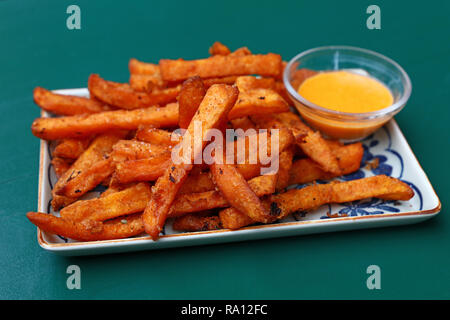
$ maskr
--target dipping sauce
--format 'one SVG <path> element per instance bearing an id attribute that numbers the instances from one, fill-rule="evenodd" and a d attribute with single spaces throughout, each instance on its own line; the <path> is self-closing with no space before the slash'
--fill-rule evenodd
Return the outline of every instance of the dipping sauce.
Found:
<path id="1" fill-rule="evenodd" d="M 299 94 L 309 101 L 321 107 L 337 111 L 352 113 L 361 113 L 374 111 L 386 108 L 392 104 L 394 99 L 390 91 L 384 84 L 373 78 L 359 74 L 347 71 L 332 71 L 319 73 L 305 80 L 298 89 Z"/>

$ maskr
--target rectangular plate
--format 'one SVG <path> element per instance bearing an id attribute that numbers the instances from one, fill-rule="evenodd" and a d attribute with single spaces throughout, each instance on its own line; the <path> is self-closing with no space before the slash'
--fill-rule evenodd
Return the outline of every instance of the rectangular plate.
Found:
<path id="1" fill-rule="evenodd" d="M 209 244 L 307 234 L 417 223 L 433 217 L 440 211 L 441 205 L 437 195 L 399 128 L 396 122 L 393 120 L 362 141 L 364 148 L 364 155 L 360 170 L 352 174 L 341 177 L 336 180 L 345 181 L 381 174 L 401 179 L 413 188 L 415 195 L 410 201 L 384 201 L 376 198 L 347 203 L 326 205 L 308 213 L 300 212 L 274 224 L 250 226 L 239 230 L 221 230 L 198 232 L 178 232 L 173 230 L 169 219 L 164 229 L 164 233 L 158 241 L 152 241 L 147 235 L 117 240 L 86 242 L 79 242 L 43 232 L 38 229 L 38 242 L 42 248 L 62 255 L 80 255 L 99 254 Z M 57 179 L 51 164 L 51 154 L 52 144 L 41 139 L 38 211 L 55 214 L 50 207 L 51 190 Z M 89 96 L 88 90 L 83 88 L 53 91 L 57 93 L 82 96 Z M 366 168 L 366 161 L 370 161 L 378 157 L 379 164 L 377 168 L 372 170 Z M 98 188 L 83 198 L 96 197 L 102 189 Z M 42 116 L 50 116 L 44 111 Z M 302 188 L 297 185 L 289 188 Z"/>

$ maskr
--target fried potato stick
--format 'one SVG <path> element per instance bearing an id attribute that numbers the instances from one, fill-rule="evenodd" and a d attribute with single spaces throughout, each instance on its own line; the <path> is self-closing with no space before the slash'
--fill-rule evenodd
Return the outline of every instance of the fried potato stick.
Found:
<path id="1" fill-rule="evenodd" d="M 134 58 L 131 58 L 128 65 L 130 74 L 137 74 L 152 75 L 156 75 L 160 73 L 160 69 L 158 64 L 154 64 L 150 63 L 142 62 Z"/>
<path id="2" fill-rule="evenodd" d="M 317 180 L 327 180 L 339 176 L 334 174 L 326 172 L 315 162 L 308 158 L 305 158 L 294 161 L 289 173 L 289 180 L 288 185 L 308 183 Z M 359 169 L 361 161 L 364 151 L 361 143 L 356 143 L 352 144 L 331 148 L 338 161 L 340 169 L 341 167 L 342 174 L 349 174 Z"/>
<path id="3" fill-rule="evenodd" d="M 53 157 L 58 157 L 67 159 L 71 159 L 75 160 L 85 151 L 89 144 L 91 139 L 62 139 L 57 145 L 53 151 L 52 154 Z"/>
<path id="4" fill-rule="evenodd" d="M 319 207 L 324 204 L 349 202 L 373 197 L 390 200 L 410 200 L 414 195 L 413 190 L 405 183 L 397 179 L 383 175 L 376 176 L 345 182 L 333 182 L 326 184 L 320 184 L 308 186 L 301 189 L 292 189 L 284 193 L 270 196 L 263 203 L 270 208 L 274 220 L 278 219 L 282 219 L 294 212 L 311 210 Z M 224 228 L 237 229 L 247 225 L 255 223 L 255 221 L 249 217 L 233 208 L 228 208 L 220 212 L 219 215 Z"/>
<path id="5" fill-rule="evenodd" d="M 112 159 L 116 162 L 120 162 L 129 160 L 133 160 L 144 159 L 153 157 L 158 156 L 162 156 L 165 154 L 170 154 L 170 147 L 133 140 L 120 140 L 113 146 L 113 150 L 111 154 Z"/>
<path id="6" fill-rule="evenodd" d="M 114 144 L 127 134 L 123 131 L 117 131 L 101 135 L 94 139 L 88 148 L 73 164 L 56 183 L 52 191 L 52 195 L 60 195 L 73 198 L 78 198 L 88 191 L 92 189 L 115 171 L 111 159 L 108 158 Z"/>
<path id="7" fill-rule="evenodd" d="M 134 90 L 137 91 L 147 92 L 150 93 L 155 90 L 159 90 L 167 88 L 167 85 L 161 78 L 159 73 L 158 76 L 153 75 L 141 74 L 131 74 L 129 80 L 130 87 Z"/>
<path id="8" fill-rule="evenodd" d="M 153 144 L 155 145 L 174 146 L 181 140 L 181 136 L 177 135 L 174 133 L 164 130 L 155 128 L 151 126 L 142 126 L 137 130 L 136 135 L 137 140 Z"/>
<path id="9" fill-rule="evenodd" d="M 279 168 L 277 178 L 276 190 L 279 191 L 285 189 L 289 184 L 290 174 L 291 168 L 293 163 L 294 151 L 292 147 L 285 149 L 280 155 L 279 162 Z"/>
<path id="10" fill-rule="evenodd" d="M 87 115 L 83 115 L 55 118 L 39 118 L 35 120 L 32 125 L 32 133 L 37 137 L 47 140 L 54 140 L 68 138 L 82 138 L 116 129 L 134 130 L 143 125 L 154 125 L 162 127 L 171 127 L 177 125 L 178 121 L 178 105 L 174 103 L 161 108 L 157 107 L 152 107 L 134 110 L 119 110 Z"/>
<path id="11" fill-rule="evenodd" d="M 64 237 L 80 241 L 89 241 L 108 240 L 126 238 L 141 234 L 144 230 L 141 214 L 136 214 L 124 217 L 117 218 L 103 223 L 98 221 L 92 221 L 88 220 L 80 222 L 75 222 L 57 217 L 51 214 L 47 214 L 38 212 L 28 212 L 27 217 L 30 221 L 43 231 L 54 234 L 60 235 Z"/>
<path id="12" fill-rule="evenodd" d="M 183 83 L 180 93 L 177 98 L 179 107 L 179 128 L 187 128 L 204 97 L 206 93 L 206 89 L 200 77 L 196 76 L 188 79 Z"/>
<path id="13" fill-rule="evenodd" d="M 255 220 L 264 223 L 270 221 L 269 211 L 262 204 L 259 198 L 251 189 L 249 185 L 242 175 L 239 172 L 234 165 L 222 163 L 223 164 L 215 163 L 210 166 L 210 167 L 214 182 L 219 189 L 221 193 L 230 205 Z"/>
<path id="14" fill-rule="evenodd" d="M 51 160 L 51 164 L 52 166 L 55 171 L 56 176 L 59 178 L 69 169 L 73 162 L 67 159 L 58 157 L 55 157 Z"/>
<path id="15" fill-rule="evenodd" d="M 116 163 L 116 167 L 113 176 L 113 180 L 115 183 L 122 184 L 134 182 L 147 181 L 155 181 L 162 176 L 171 163 L 170 154 L 164 154 L 159 156 L 146 159 L 132 160 Z"/>
<path id="16" fill-rule="evenodd" d="M 172 225 L 173 230 L 186 231 L 198 231 L 215 230 L 222 229 L 219 217 L 217 216 L 204 216 L 197 214 L 188 214 L 181 217 L 176 218 Z"/>
<path id="17" fill-rule="evenodd" d="M 213 44 L 209 49 L 209 53 L 211 56 L 220 55 L 225 56 L 230 54 L 231 52 L 231 50 L 225 45 L 217 41 L 213 43 Z"/>
<path id="18" fill-rule="evenodd" d="M 237 88 L 225 85 L 212 85 L 208 90 L 197 111 L 191 121 L 187 129 L 187 134 L 183 135 L 182 148 L 188 147 L 192 150 L 190 159 L 192 164 L 197 155 L 197 151 L 201 153 L 206 143 L 205 138 L 209 130 L 216 127 L 221 124 L 236 101 L 238 94 Z M 182 163 L 180 164 L 171 164 L 157 181 L 155 185 L 152 189 L 152 197 L 144 212 L 143 217 L 146 232 L 156 241 L 163 227 L 171 206 L 177 193 L 187 176 L 193 165 Z M 202 137 L 197 137 L 200 141 L 194 141 L 195 136 L 194 131 L 195 122 L 200 123 L 202 128 Z M 197 142 L 200 144 L 202 150 L 196 150 L 196 146 Z"/>
<path id="19" fill-rule="evenodd" d="M 177 81 L 184 80 L 193 76 L 200 76 L 201 78 L 224 77 L 224 76 L 258 74 L 264 76 L 278 76 L 281 71 L 281 55 L 270 53 L 265 55 L 251 55 L 237 56 L 232 54 L 225 56 L 217 55 L 204 59 L 188 61 L 182 60 L 171 60 L 163 59 L 159 62 L 162 78 L 167 81 Z"/>
<path id="20" fill-rule="evenodd" d="M 65 95 L 54 93 L 46 89 L 40 87 L 36 87 L 33 92 L 34 102 L 44 110 L 59 115 L 73 115 L 97 113 L 112 110 L 112 108 L 101 102 L 88 98 L 69 95 Z"/>
<path id="21" fill-rule="evenodd" d="M 143 211 L 150 198 L 151 194 L 150 186 L 146 183 L 140 183 L 120 191 L 114 192 L 102 197 L 89 200 L 80 200 L 64 208 L 59 212 L 62 219 L 78 222 L 87 219 L 97 221 L 103 221 L 130 214 Z"/>
<path id="22" fill-rule="evenodd" d="M 275 79 L 273 78 L 257 78 L 253 76 L 239 76 L 236 80 L 236 85 L 240 91 L 248 91 L 254 89 L 274 89 L 275 85 Z"/>
<path id="23" fill-rule="evenodd" d="M 176 217 L 184 215 L 187 213 L 199 212 L 212 209 L 231 206 L 230 204 L 220 191 L 214 190 L 204 192 L 184 194 L 178 195 L 170 210 L 169 217 Z M 271 194 L 275 191 L 276 177 L 273 175 L 265 175 L 256 177 L 248 181 L 248 185 L 257 197 L 260 197 Z"/>
<path id="24" fill-rule="evenodd" d="M 289 111 L 289 107 L 285 100 L 275 91 L 268 89 L 254 89 L 247 91 L 240 91 L 237 102 L 228 115 L 228 119 L 230 120 L 247 116 L 262 114 L 267 115 L 267 114 L 287 112 Z"/>
<path id="25" fill-rule="evenodd" d="M 157 105 L 164 105 L 175 101 L 178 94 L 179 94 L 181 87 L 179 86 L 171 88 L 154 90 L 150 92 L 144 92 L 136 91 L 127 84 L 117 83 L 105 80 L 96 74 L 92 74 L 89 78 L 88 84 L 88 88 L 92 96 L 93 96 L 107 104 L 124 109 L 132 109 L 145 108 Z"/>
<path id="26" fill-rule="evenodd" d="M 336 158 L 332 153 L 324 138 L 323 139 L 318 131 L 314 132 L 311 128 L 304 124 L 298 116 L 291 112 L 284 112 L 271 115 L 270 116 L 266 115 L 252 116 L 251 118 L 256 124 L 266 128 L 277 128 L 282 127 L 289 128 L 292 132 L 296 140 L 297 144 L 303 151 L 307 155 L 321 166 L 325 171 L 340 175 L 340 169 Z"/>

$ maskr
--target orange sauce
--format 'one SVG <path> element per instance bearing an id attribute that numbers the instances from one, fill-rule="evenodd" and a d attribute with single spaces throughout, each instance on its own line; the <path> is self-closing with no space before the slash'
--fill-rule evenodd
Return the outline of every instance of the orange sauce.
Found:
<path id="1" fill-rule="evenodd" d="M 347 71 L 331 71 L 329 72 L 322 72 L 306 79 L 298 88 L 298 93 L 307 100 L 317 105 L 327 109 L 349 113 L 364 113 L 383 109 L 392 105 L 394 99 L 392 94 L 386 86 L 374 78 Z M 304 118 L 314 126 L 329 136 L 334 138 L 353 139 L 361 137 L 381 126 L 385 122 L 372 122 L 350 123 L 335 121 L 321 117 L 305 110 L 299 110 Z"/>

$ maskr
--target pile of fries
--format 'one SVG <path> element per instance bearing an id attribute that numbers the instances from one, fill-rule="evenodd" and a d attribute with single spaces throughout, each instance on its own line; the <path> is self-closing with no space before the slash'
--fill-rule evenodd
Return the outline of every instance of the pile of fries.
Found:
<path id="1" fill-rule="evenodd" d="M 363 154 L 362 143 L 345 144 L 324 139 L 319 132 L 311 129 L 288 107 L 292 104 L 280 77 L 286 65 L 278 54 L 253 54 L 245 47 L 233 51 L 217 41 L 209 50 L 210 57 L 198 60 L 161 60 L 158 64 L 144 63 L 132 58 L 129 63 L 130 79 L 126 84 L 108 81 L 95 74 L 89 76 L 88 86 L 90 98 L 60 95 L 39 87 L 34 90 L 34 100 L 43 110 L 58 116 L 38 118 L 32 123 L 32 132 L 36 137 L 47 140 L 56 140 L 56 146 L 52 152 L 52 164 L 58 179 L 52 191 L 52 207 L 60 216 L 30 211 L 27 215 L 29 220 L 44 231 L 80 241 L 92 241 L 125 238 L 147 233 L 154 241 L 159 238 L 167 220 L 173 219 L 173 229 L 183 231 L 198 231 L 222 229 L 237 229 L 257 223 L 272 223 L 298 211 L 313 210 L 324 204 L 348 202 L 373 197 L 392 200 L 409 200 L 414 194 L 411 188 L 400 180 L 382 175 L 345 182 L 332 181 L 326 184 L 312 184 L 300 189 L 285 189 L 291 185 L 331 179 L 358 170 Z M 260 139 L 261 129 L 278 129 L 278 150 L 270 154 L 270 158 L 279 162 L 279 170 L 261 175 L 261 169 L 267 165 L 258 159 L 256 163 L 250 162 L 251 152 L 246 152 L 244 161 L 230 164 L 226 161 L 217 161 L 209 164 L 196 162 L 175 163 L 171 156 L 175 146 L 193 149 L 189 160 L 194 160 L 208 144 L 207 133 L 211 128 L 223 131 L 229 128 L 246 130 L 255 129 L 254 138 Z M 250 134 L 226 143 L 226 148 L 236 149 L 249 143 Z M 83 196 L 101 184 L 108 188 L 97 198 L 84 200 Z M 302 69 L 295 74 L 294 82 L 298 85 L 314 71 Z M 194 122 L 200 123 L 203 130 L 202 136 L 194 137 Z M 180 128 L 185 129 L 185 134 L 178 134 Z"/>

